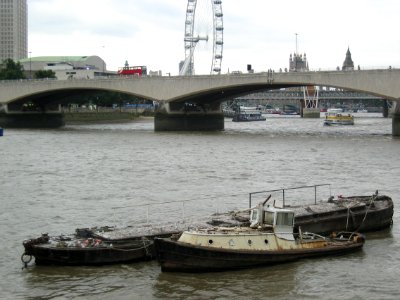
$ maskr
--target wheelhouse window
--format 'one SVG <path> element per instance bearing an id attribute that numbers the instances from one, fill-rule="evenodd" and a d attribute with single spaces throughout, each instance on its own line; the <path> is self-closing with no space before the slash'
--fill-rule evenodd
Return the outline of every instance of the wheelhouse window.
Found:
<path id="1" fill-rule="evenodd" d="M 258 211 L 257 209 L 253 209 L 251 212 L 251 221 L 256 221 L 258 217 Z"/>
<path id="2" fill-rule="evenodd" d="M 277 212 L 276 223 L 276 225 L 280 225 L 293 226 L 294 217 L 294 213 L 292 212 Z"/>
<path id="3" fill-rule="evenodd" d="M 274 218 L 274 214 L 273 212 L 265 211 L 264 216 L 264 223 L 267 225 L 271 225 L 272 227 Z"/>

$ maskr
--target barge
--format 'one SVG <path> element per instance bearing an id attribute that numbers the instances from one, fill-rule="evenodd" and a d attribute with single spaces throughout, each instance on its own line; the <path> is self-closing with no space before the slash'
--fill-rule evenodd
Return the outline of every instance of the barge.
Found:
<path id="1" fill-rule="evenodd" d="M 336 197 L 331 196 L 325 200 L 317 201 L 317 189 L 323 186 L 331 186 L 327 184 L 320 185 L 306 186 L 249 193 L 249 208 L 252 204 L 252 198 L 258 194 L 265 194 L 274 193 L 282 194 L 281 201 L 282 208 L 289 208 L 293 210 L 295 214 L 295 221 L 294 225 L 296 231 L 300 226 L 303 231 L 314 232 L 320 234 L 324 234 L 341 231 L 355 231 L 364 232 L 381 230 L 388 228 L 392 225 L 393 221 L 394 206 L 393 201 L 389 196 L 383 195 L 379 195 L 378 191 L 369 196 L 344 196 L 340 195 Z M 208 224 L 216 226 L 221 225 L 228 226 L 246 226 L 250 223 L 248 210 L 236 211 L 214 215 Z M 313 204 L 309 199 L 307 204 L 300 204 L 294 205 L 288 204 L 285 196 L 290 190 L 314 189 L 314 195 L 310 194 L 308 198 L 313 199 Z"/>
<path id="2" fill-rule="evenodd" d="M 34 257 L 36 265 L 102 265 L 133 262 L 151 260 L 155 258 L 154 245 L 154 237 L 165 237 L 178 232 L 171 229 L 166 232 L 159 230 L 156 234 L 145 232 L 132 231 L 130 228 L 119 229 L 115 227 L 104 226 L 104 227 L 83 228 L 77 229 L 75 233 L 70 235 L 51 236 L 44 234 L 37 238 L 30 239 L 23 241 L 24 252 L 20 258 L 26 267 Z"/>

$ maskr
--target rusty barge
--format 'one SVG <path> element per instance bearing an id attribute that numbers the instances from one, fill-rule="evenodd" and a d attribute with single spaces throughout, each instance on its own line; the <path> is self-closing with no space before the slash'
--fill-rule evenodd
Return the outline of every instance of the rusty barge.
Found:
<path id="1" fill-rule="evenodd" d="M 130 228 L 119 229 L 115 227 L 103 226 L 104 227 L 82 228 L 76 229 L 75 233 L 70 235 L 50 236 L 44 233 L 41 237 L 26 240 L 23 242 L 24 250 L 21 259 L 26 268 L 34 257 L 36 265 L 67 265 L 71 266 L 82 265 L 101 265 L 136 262 L 141 261 L 151 260 L 155 258 L 154 245 L 154 237 L 167 237 L 179 232 L 171 228 L 166 231 L 160 229 L 155 232 L 147 230 L 133 230 Z"/>
<path id="2" fill-rule="evenodd" d="M 391 227 L 393 220 L 394 206 L 393 201 L 389 196 L 383 195 L 379 195 L 378 191 L 369 196 L 340 196 L 335 197 L 331 196 L 325 200 L 317 201 L 317 188 L 325 186 L 331 186 L 327 184 L 297 187 L 249 193 L 249 207 L 251 207 L 253 199 L 256 195 L 267 195 L 270 193 L 281 194 L 281 206 L 284 208 L 289 208 L 293 210 L 295 214 L 295 231 L 300 228 L 304 231 L 314 232 L 320 234 L 328 234 L 332 232 L 345 231 L 355 231 L 364 232 L 381 230 Z M 249 209 L 241 211 L 232 211 L 228 213 L 215 214 L 208 224 L 216 226 L 220 225 L 227 226 L 246 226 L 250 223 L 249 216 Z M 289 205 L 285 195 L 290 191 L 306 189 L 314 189 L 313 203 L 302 204 Z"/>

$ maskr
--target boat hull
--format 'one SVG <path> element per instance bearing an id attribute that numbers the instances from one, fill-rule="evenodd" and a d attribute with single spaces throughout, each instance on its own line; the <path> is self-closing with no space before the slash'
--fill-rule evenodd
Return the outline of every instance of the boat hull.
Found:
<path id="1" fill-rule="evenodd" d="M 140 241 L 113 246 L 113 245 L 89 247 L 59 247 L 48 243 L 36 244 L 29 244 L 29 240 L 28 242 L 24 242 L 25 250 L 24 256 L 30 256 L 35 258 L 35 263 L 38 265 L 101 265 L 139 261 L 152 260 L 155 256 L 153 241 L 145 243 Z"/>
<path id="2" fill-rule="evenodd" d="M 148 260 L 152 259 L 152 256 L 147 254 L 145 249 L 132 249 L 128 250 L 114 249 L 89 249 L 91 250 L 83 249 L 49 249 L 37 247 L 33 255 L 35 258 L 35 263 L 38 265 L 50 265 L 48 264 L 57 265 L 100 265 L 120 263 L 126 263 L 130 262 Z"/>
<path id="3" fill-rule="evenodd" d="M 232 121 L 235 122 L 245 122 L 262 121 L 266 121 L 266 117 L 262 116 L 262 114 L 260 110 L 239 110 L 241 111 L 234 113 Z"/>
<path id="4" fill-rule="evenodd" d="M 311 232 L 321 234 L 330 234 L 331 232 L 348 231 L 367 232 L 380 230 L 388 228 L 392 225 L 393 221 L 394 206 L 393 201 L 389 196 L 382 195 L 376 196 L 360 196 L 346 197 L 331 201 L 323 202 L 319 202 L 315 204 L 296 206 L 287 206 L 295 211 L 295 231 L 300 227 L 303 232 Z M 214 226 L 224 226 L 228 227 L 237 226 L 249 226 L 249 212 L 242 213 L 214 215 L 212 219 L 208 224 Z"/>
<path id="5" fill-rule="evenodd" d="M 273 265 L 293 261 L 304 258 L 308 258 L 332 255 L 340 255 L 359 250 L 363 247 L 363 242 L 352 243 L 350 242 L 334 246 L 328 246 L 321 249 L 302 249 L 279 251 L 257 251 L 235 250 L 197 246 L 168 239 L 157 239 L 153 242 L 155 243 L 156 255 L 161 267 L 162 271 L 171 272 L 209 272 L 231 270 Z"/>
<path id="6" fill-rule="evenodd" d="M 324 125 L 330 126 L 333 125 L 354 125 L 354 121 L 338 120 L 325 120 L 324 123 Z"/>
<path id="7" fill-rule="evenodd" d="M 266 118 L 264 117 L 259 117 L 247 118 L 234 116 L 232 120 L 234 122 L 245 122 L 262 121 L 266 121 Z"/>
<path id="8" fill-rule="evenodd" d="M 386 196 L 379 196 L 375 198 L 373 202 L 370 201 L 371 197 L 368 196 L 364 197 L 349 197 L 334 201 L 338 206 L 323 212 L 313 211 L 313 206 L 308 206 L 308 214 L 296 214 L 295 221 L 295 227 L 299 228 L 303 231 L 313 232 L 323 234 L 328 234 L 332 232 L 347 231 L 351 231 L 366 232 L 380 230 L 390 227 L 393 221 L 394 204 L 391 198 Z M 348 201 L 352 199 L 366 205 L 355 205 Z M 342 207 L 340 207 L 340 201 L 342 201 Z"/>

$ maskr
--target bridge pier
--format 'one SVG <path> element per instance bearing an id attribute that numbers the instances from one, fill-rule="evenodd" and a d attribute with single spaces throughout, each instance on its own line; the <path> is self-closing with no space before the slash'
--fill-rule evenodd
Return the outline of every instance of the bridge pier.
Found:
<path id="1" fill-rule="evenodd" d="M 300 102 L 301 106 L 301 110 L 300 114 L 302 118 L 320 118 L 320 110 L 318 107 L 319 99 L 319 95 L 318 90 L 313 87 L 315 86 L 306 86 L 302 88 L 304 97 Z"/>
<path id="2" fill-rule="evenodd" d="M 302 111 L 302 117 L 305 118 L 320 118 L 320 109 L 318 108 L 303 108 Z"/>
<path id="3" fill-rule="evenodd" d="M 32 110 L 22 105 L 16 105 L 10 106 L 5 104 L 0 112 L 0 126 L 6 128 L 57 128 L 61 127 L 65 125 L 64 118 L 60 108 L 58 105 L 45 107 L 43 111 L 37 110 Z"/>
<path id="4" fill-rule="evenodd" d="M 64 117 L 62 114 L 33 113 L 29 113 L 11 114 L 0 113 L 0 127 L 9 128 L 57 128 L 65 126 Z"/>
<path id="5" fill-rule="evenodd" d="M 400 137 L 400 114 L 393 114 L 392 119 L 392 135 L 395 136 Z"/>
<path id="6" fill-rule="evenodd" d="M 211 111 L 204 107 L 200 108 L 195 105 L 185 105 L 185 103 L 173 104 L 166 103 L 155 113 L 154 124 L 155 131 L 217 131 L 224 130 L 224 116 L 220 108 L 220 104 L 218 104 L 219 110 L 211 110 Z"/>

